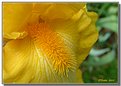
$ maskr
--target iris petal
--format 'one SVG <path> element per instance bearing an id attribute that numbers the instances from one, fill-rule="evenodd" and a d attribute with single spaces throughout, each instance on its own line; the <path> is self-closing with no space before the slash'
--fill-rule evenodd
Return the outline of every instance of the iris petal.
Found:
<path id="1" fill-rule="evenodd" d="M 29 35 L 23 39 L 20 40 L 20 39 L 10 41 L 5 45 L 4 50 L 4 81 L 7 83 L 11 82 L 18 83 L 35 83 L 39 82 L 44 83 L 50 83 L 55 82 L 53 83 L 73 82 L 75 79 L 76 65 L 76 61 L 74 55 L 69 48 L 70 47 L 64 47 L 64 45 L 54 31 L 52 33 L 51 29 L 45 26 L 46 24 L 43 25 L 39 24 L 39 26 L 33 25 L 35 26 L 29 26 L 28 30 L 30 30 Z M 66 50 L 70 50 L 71 51 L 66 51 Z M 43 26 L 43 31 L 42 29 Z M 39 30 L 40 28 L 40 32 Z M 54 65 L 53 63 L 54 61 Z M 48 31 L 45 31 L 46 30 Z M 74 76 L 71 76 L 72 75 Z"/>
<path id="2" fill-rule="evenodd" d="M 29 20 L 27 19 L 30 14 L 32 10 L 32 4 L 24 3 L 9 3 L 5 2 L 7 3 L 3 3 L 3 26 L 4 30 L 3 28 L 3 34 L 4 38 L 9 39 L 9 36 L 12 36 L 10 37 L 11 39 L 13 35 L 16 39 L 14 32 L 15 33 L 21 34 L 24 24 L 27 24 L 24 22 L 26 22 Z M 18 36 L 17 34 L 16 36 Z"/>
<path id="3" fill-rule="evenodd" d="M 76 83 L 83 83 L 82 77 L 82 73 L 80 69 L 78 69 L 76 73 Z"/>
<path id="4" fill-rule="evenodd" d="M 18 3 L 20 4 L 12 3 L 4 3 L 3 6 L 3 14 L 4 12 L 3 21 L 3 35 L 4 39 L 14 39 L 9 41 L 5 44 L 5 45 L 3 49 L 3 57 L 4 55 L 3 64 L 3 74 L 4 82 L 7 83 L 62 83 L 81 83 L 83 82 L 81 78 L 81 72 L 79 69 L 80 64 L 81 64 L 88 54 L 93 45 L 96 41 L 98 37 L 98 32 L 97 32 L 95 24 L 97 19 L 97 14 L 96 14 L 92 12 L 87 12 L 85 3 L 74 4 L 72 3 L 38 3 L 26 4 Z M 6 15 L 9 13 L 11 15 Z M 51 28 L 48 27 L 49 24 Z"/>
<path id="5" fill-rule="evenodd" d="M 85 12 L 81 18 L 80 18 L 78 26 L 79 29 L 78 30 L 80 35 L 79 39 L 80 37 L 80 41 L 79 44 L 80 42 L 79 46 L 80 50 L 79 49 L 80 52 L 80 56 L 79 54 L 78 61 L 80 62 L 78 62 L 80 65 L 88 54 L 90 50 L 96 41 L 97 41 L 98 37 L 98 32 L 96 28 L 96 25 L 95 24 L 98 17 L 96 13 L 92 12 Z"/>
<path id="6" fill-rule="evenodd" d="M 84 3 L 74 3 L 76 4 L 68 3 L 42 3 L 38 4 L 40 3 L 35 3 L 35 5 L 33 9 L 33 13 L 39 13 L 42 19 L 49 21 L 55 20 L 59 21 L 60 20 L 66 20 L 70 18 L 81 9 L 83 9 L 84 8 L 86 4 Z"/>
<path id="7" fill-rule="evenodd" d="M 51 22 L 50 24 L 55 30 L 62 38 L 63 39 L 64 39 L 66 44 L 68 45 L 66 46 L 70 46 L 73 52 L 75 52 L 75 53 L 77 56 L 78 65 L 80 66 L 80 65 L 84 60 L 88 54 L 93 45 L 96 41 L 98 38 L 98 32 L 96 28 L 96 25 L 95 24 L 98 17 L 96 13 L 92 12 L 85 12 L 85 10 L 80 10 L 79 14 L 81 15 L 77 17 L 78 16 L 74 17 L 73 15 L 72 19 L 66 20 L 67 21 Z"/>

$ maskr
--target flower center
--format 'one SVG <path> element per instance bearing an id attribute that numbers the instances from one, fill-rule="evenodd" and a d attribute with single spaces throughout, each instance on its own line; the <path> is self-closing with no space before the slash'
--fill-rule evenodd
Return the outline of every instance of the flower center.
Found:
<path id="1" fill-rule="evenodd" d="M 59 74 L 69 75 L 68 74 L 68 72 L 71 70 L 75 70 L 76 66 L 76 62 L 74 54 L 73 56 L 72 54 L 64 43 L 63 39 L 61 38 L 60 37 L 48 24 L 44 23 L 41 23 L 37 24 L 29 25 L 28 30 L 28 35 L 33 39 L 35 44 L 38 48 L 42 49 L 43 53 L 46 54 L 47 57 L 44 58 L 47 58 L 49 60 L 53 67 L 55 71 Z"/>

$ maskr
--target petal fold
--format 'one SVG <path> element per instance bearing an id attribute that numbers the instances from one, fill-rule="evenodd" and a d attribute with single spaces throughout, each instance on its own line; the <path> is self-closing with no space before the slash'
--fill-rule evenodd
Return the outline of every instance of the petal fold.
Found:
<path id="1" fill-rule="evenodd" d="M 90 50 L 93 46 L 96 41 L 97 41 L 98 37 L 98 32 L 96 28 L 96 23 L 98 16 L 96 13 L 92 12 L 88 12 L 85 10 L 81 10 L 70 19 L 65 21 L 55 22 L 51 22 L 50 25 L 52 25 L 52 26 L 55 30 L 63 39 L 64 41 L 65 39 L 65 44 L 66 42 L 68 46 L 71 46 L 71 48 L 75 53 L 77 56 L 78 65 L 80 66 L 81 62 L 82 63 L 89 53 Z"/>
<path id="2" fill-rule="evenodd" d="M 85 9 L 84 8 L 86 4 L 84 3 L 44 3 L 38 4 L 40 3 L 36 3 L 34 4 L 33 13 L 39 13 L 42 19 L 43 18 L 45 20 L 56 20 L 61 19 L 59 20 L 63 19 L 61 20 L 66 20 L 70 18 L 81 9 Z"/>
<path id="3" fill-rule="evenodd" d="M 23 31 L 25 32 L 13 32 L 9 34 L 5 33 L 7 34 L 3 34 L 3 37 L 6 39 L 22 39 L 27 36 L 27 32 Z"/>
<path id="4" fill-rule="evenodd" d="M 13 32 L 18 33 L 19 31 L 23 31 L 24 27 L 23 29 L 24 23 L 25 25 L 28 20 L 28 17 L 32 11 L 32 7 L 33 5 L 29 3 L 14 3 L 4 2 L 3 5 L 3 34 L 5 35 L 2 35 L 6 37 L 4 38 L 9 38 L 5 36 L 7 35 L 12 36 L 14 35 L 10 35 L 15 33 Z M 10 38 L 12 38 L 11 36 Z"/>
<path id="5" fill-rule="evenodd" d="M 30 66 L 29 58 L 28 57 L 30 53 L 31 52 L 27 50 L 30 48 L 29 40 L 28 42 L 26 41 L 24 40 L 26 39 L 21 39 L 23 40 L 14 40 L 7 42 L 3 49 L 3 56 L 4 54 L 3 58 L 4 56 L 3 61 L 3 77 L 4 83 L 15 83 L 16 81 L 23 83 L 29 82 L 30 78 L 31 79 L 33 71 L 33 67 L 30 68 L 29 71 L 27 71 Z"/>
<path id="6" fill-rule="evenodd" d="M 27 4 L 29 3 L 3 3 L 3 37 L 4 39 L 8 39 L 4 47 L 3 48 L 3 79 L 5 83 L 65 83 L 74 82 L 81 83 L 83 82 L 81 74 L 81 72 L 78 68 L 87 56 L 88 55 L 90 50 L 96 41 L 98 37 L 98 32 L 97 32 L 95 23 L 96 23 L 98 17 L 96 13 L 92 12 L 87 12 L 85 3 L 33 3 Z M 62 72 L 63 75 L 58 75 L 57 71 L 54 70 L 54 65 L 53 67 L 52 63 L 54 59 L 48 59 L 50 55 L 50 57 L 54 57 L 54 55 L 60 55 L 65 57 L 67 57 L 62 54 L 67 52 L 64 51 L 59 49 L 62 47 L 60 47 L 61 43 L 64 43 L 65 47 L 63 48 L 68 48 L 69 52 L 69 57 L 74 57 L 74 60 L 66 59 L 71 62 L 71 63 L 67 62 L 68 64 L 74 63 L 74 66 L 76 63 L 76 67 L 74 67 L 74 71 L 67 70 L 67 75 Z M 31 24 L 30 25 L 38 23 L 42 23 L 43 22 L 49 25 L 52 29 L 53 32 L 54 30 L 54 35 L 49 33 L 52 33 L 49 28 L 47 28 L 47 32 L 45 26 L 42 32 L 42 27 L 40 28 L 35 28 L 29 27 L 33 29 L 32 30 L 30 29 L 27 31 L 31 30 L 32 34 L 27 33 L 25 29 L 27 23 Z M 55 46 L 57 46 L 57 54 L 54 51 L 56 50 L 50 51 L 53 49 L 49 49 L 51 41 L 52 41 L 52 44 L 56 44 L 51 48 L 56 48 Z M 58 71 L 63 71 L 66 66 L 61 65 L 57 66 L 56 68 L 62 68 L 62 69 Z M 55 37 L 55 33 L 56 33 L 58 39 L 58 37 L 63 40 L 61 42 L 53 38 Z M 59 59 L 55 64 L 59 64 Z M 46 41 L 45 37 L 50 39 Z M 65 64 L 63 58 L 62 60 L 64 64 Z M 9 39 L 14 39 L 9 41 L 8 42 Z M 51 54 L 54 52 L 56 54 Z M 78 62 L 78 66 L 77 68 L 77 64 Z M 49 51 L 50 53 L 46 52 Z M 45 34 L 47 35 L 42 35 Z M 39 40 L 36 39 L 38 38 Z"/>
<path id="7" fill-rule="evenodd" d="M 79 22 L 78 29 L 80 36 L 80 42 L 79 46 L 80 44 L 79 49 L 80 47 L 79 51 L 80 49 L 80 54 L 78 58 L 78 61 L 80 62 L 78 62 L 80 65 L 87 56 L 90 50 L 96 41 L 97 41 L 98 37 L 98 32 L 96 28 L 96 22 L 98 17 L 96 13 L 92 12 L 84 12 L 83 16 L 80 18 Z"/>
<path id="8" fill-rule="evenodd" d="M 71 71 L 69 71 L 68 76 L 64 75 L 59 75 L 58 72 L 55 71 L 53 66 L 51 62 L 52 61 L 48 59 L 47 54 L 46 54 L 41 50 L 42 49 L 36 46 L 36 45 L 30 38 L 26 37 L 23 39 L 12 40 L 8 42 L 7 42 L 3 49 L 3 58 L 4 56 L 3 63 L 3 79 L 4 83 L 16 83 L 18 84 L 25 83 L 23 84 L 28 83 L 66 83 L 73 82 L 75 78 L 75 72 Z"/>

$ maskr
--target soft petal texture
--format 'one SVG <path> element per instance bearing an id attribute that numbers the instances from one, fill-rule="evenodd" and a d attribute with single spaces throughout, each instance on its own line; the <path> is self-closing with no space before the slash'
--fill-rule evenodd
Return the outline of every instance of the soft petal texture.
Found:
<path id="1" fill-rule="evenodd" d="M 43 18 L 44 19 L 49 21 L 54 19 L 55 20 L 59 20 L 64 19 L 62 20 L 68 19 L 74 15 L 74 14 L 80 10 L 80 8 L 84 8 L 85 7 L 85 3 L 82 3 L 78 4 L 80 3 L 70 4 L 72 3 L 68 4 L 69 3 L 62 4 L 56 3 L 58 4 L 48 3 L 40 3 L 42 4 L 36 3 L 33 4 L 29 3 L 30 4 L 26 3 L 3 3 L 3 29 L 4 27 L 3 32 L 3 34 L 4 38 L 9 39 L 11 39 L 13 35 L 13 39 L 18 37 L 19 33 L 20 35 L 22 30 L 24 33 L 23 29 L 24 24 L 27 24 L 24 22 L 37 22 L 39 17 Z M 57 8 L 59 9 L 56 9 Z M 17 17 L 18 16 L 20 17 Z"/>
<path id="2" fill-rule="evenodd" d="M 12 39 L 6 43 L 3 49 L 3 53 L 4 57 L 3 61 L 4 67 L 3 74 L 4 82 L 7 83 L 15 82 L 16 83 L 83 83 L 81 72 L 79 69 L 80 64 L 82 63 L 88 54 L 93 45 L 96 41 L 98 37 L 98 33 L 96 29 L 95 25 L 97 18 L 97 14 L 96 14 L 92 12 L 87 12 L 85 3 L 80 4 L 66 3 L 33 3 L 33 5 L 29 4 L 29 6 L 27 5 L 19 5 L 26 9 L 27 10 L 23 10 L 18 7 L 15 6 L 15 9 L 20 9 L 20 11 L 15 11 L 15 14 L 11 15 L 13 20 L 6 16 L 2 18 L 5 20 L 3 21 L 14 22 L 8 26 L 10 27 L 7 27 L 7 23 L 3 22 L 6 25 L 3 25 L 3 30 L 5 33 L 3 37 L 5 38 Z M 53 42 L 51 43 L 55 46 L 52 48 L 55 48 L 56 44 L 58 49 L 54 51 L 61 52 L 63 53 L 55 54 L 57 56 L 66 52 L 61 51 L 60 46 L 65 45 L 65 49 L 69 50 L 70 56 L 70 57 L 74 57 L 74 62 L 70 62 L 78 65 L 74 68 L 77 68 L 73 71 L 68 71 L 68 76 L 63 74 L 63 72 L 61 76 L 55 71 L 55 69 L 59 70 L 59 71 L 64 69 L 63 65 L 58 66 L 55 68 L 52 63 L 55 60 L 52 58 L 48 58 L 49 56 L 48 55 L 55 58 L 53 55 L 54 52 L 50 48 L 51 44 L 49 44 L 49 46 L 45 44 L 40 49 L 41 44 L 42 40 L 46 40 L 45 43 Z M 41 23 L 39 24 L 45 23 L 51 27 L 58 37 L 60 37 L 63 41 L 62 45 L 58 40 L 52 42 L 52 40 L 54 40 L 56 36 L 49 33 L 53 33 L 50 30 L 44 31 L 42 27 L 38 29 L 36 25 L 33 27 L 33 25 L 39 23 Z M 26 28 L 26 24 L 30 25 L 30 28 L 33 28 L 28 31 L 30 29 Z M 49 50 L 50 54 L 45 53 L 46 49 Z M 5 12 L 10 12 L 6 10 L 9 8 L 5 9 L 4 13 L 5 15 L 6 13 Z M 20 17 L 20 19 L 15 18 L 15 15 L 16 15 Z M 21 17 L 19 13 L 23 13 Z M 21 26 L 25 28 L 19 28 L 17 27 L 22 27 Z M 49 35 L 43 35 L 47 33 Z M 49 38 L 47 41 L 45 38 Z M 39 42 L 40 44 L 39 44 L 35 42 Z M 58 62 L 55 63 L 58 65 Z M 55 59 L 59 61 L 61 60 Z M 62 57 L 64 56 L 63 54 Z"/>
<path id="3" fill-rule="evenodd" d="M 4 68 L 3 72 L 4 74 L 3 78 L 5 83 L 37 83 L 67 83 L 71 82 L 71 83 L 75 81 L 76 79 L 74 72 L 71 72 L 70 70 L 68 77 L 64 75 L 61 75 L 61 76 L 57 74 L 52 66 L 51 62 L 48 59 L 45 53 L 42 52 L 41 49 L 36 46 L 31 39 L 26 37 L 27 38 L 25 38 L 21 40 L 15 40 L 9 41 L 3 49 L 4 51 L 3 56 L 4 54 L 3 64 Z"/>
<path id="4" fill-rule="evenodd" d="M 76 72 L 76 82 L 79 83 L 83 83 L 82 77 L 82 73 L 80 69 L 79 68 Z"/>
<path id="5" fill-rule="evenodd" d="M 49 21 L 54 20 L 58 21 L 61 20 L 66 20 L 70 18 L 81 9 L 85 9 L 84 8 L 86 4 L 84 3 L 36 3 L 34 4 L 33 13 L 39 13 L 42 19 Z"/>
<path id="6" fill-rule="evenodd" d="M 98 37 L 98 32 L 96 28 L 96 25 L 95 24 L 98 17 L 96 13 L 92 12 L 84 12 L 83 16 L 80 18 L 79 22 L 80 22 L 78 26 L 79 29 L 78 30 L 80 35 L 79 39 L 80 37 L 80 45 L 79 43 L 80 50 L 80 54 L 78 58 L 78 60 L 79 62 L 77 63 L 81 64 L 88 54 L 94 43 L 97 41 Z"/>
<path id="7" fill-rule="evenodd" d="M 4 70 L 4 74 L 3 78 L 5 83 L 9 83 L 13 82 L 12 83 L 16 82 L 17 78 L 21 77 L 23 73 L 25 76 L 27 72 L 27 71 L 24 73 L 24 70 L 27 70 L 27 67 L 31 64 L 29 64 L 28 65 L 26 64 L 30 62 L 26 60 L 30 58 L 27 58 L 27 54 L 29 57 L 30 52 L 26 52 L 29 50 L 27 50 L 30 46 L 31 45 L 27 46 L 26 45 L 27 41 L 25 42 L 22 40 L 12 40 L 14 41 L 9 41 L 3 49 L 4 57 L 3 62 Z M 32 71 L 30 72 L 29 72 L 27 76 L 23 77 L 23 78 L 27 77 L 25 78 L 30 78 L 31 74 L 31 72 L 34 70 L 30 70 L 32 69 L 32 67 L 28 70 Z M 24 79 L 24 82 L 26 82 L 30 79 Z M 25 65 L 27 65 L 27 66 L 26 68 Z"/>
<path id="8" fill-rule="evenodd" d="M 69 43 L 68 44 L 75 53 L 76 53 L 78 61 L 78 66 L 80 66 L 80 65 L 84 60 L 88 54 L 93 45 L 96 41 L 98 38 L 98 31 L 96 30 L 96 26 L 95 24 L 98 17 L 96 13 L 92 12 L 87 12 L 84 10 L 80 10 L 80 15 L 76 17 L 73 17 L 76 15 L 78 15 L 78 13 L 74 15 L 72 18 L 72 19 L 64 21 L 56 22 L 51 22 L 50 24 L 56 31 L 65 41 L 65 43 Z"/>
<path id="9" fill-rule="evenodd" d="M 22 32 L 11 32 L 10 34 L 6 34 L 5 33 L 4 38 L 13 39 L 21 39 L 25 37 L 26 35 L 27 37 L 27 33 L 24 31 Z"/>
<path id="10" fill-rule="evenodd" d="M 13 38 L 17 38 L 19 34 L 24 33 L 22 32 L 19 33 L 19 31 L 23 31 L 22 28 L 27 21 L 28 21 L 28 17 L 32 11 L 32 6 L 34 5 L 27 3 L 9 3 L 5 2 L 7 3 L 3 3 L 3 29 L 4 27 L 3 32 L 3 37 L 7 39 L 11 39 L 13 36 Z"/>

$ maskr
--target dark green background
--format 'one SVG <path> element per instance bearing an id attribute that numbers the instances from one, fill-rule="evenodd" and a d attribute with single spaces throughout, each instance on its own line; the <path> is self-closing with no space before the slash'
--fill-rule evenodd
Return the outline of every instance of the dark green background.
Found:
<path id="1" fill-rule="evenodd" d="M 118 7 L 118 3 L 87 3 L 87 7 L 89 12 L 93 11 L 96 12 L 99 16 L 97 23 L 96 23 L 98 31 L 99 31 L 99 38 L 98 40 L 92 49 L 90 53 L 86 59 L 80 67 L 82 71 L 83 79 L 84 83 L 117 83 L 118 81 L 118 12 L 119 8 Z"/>

